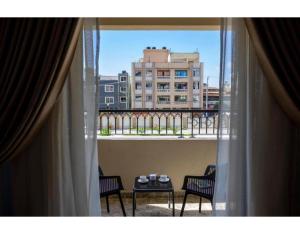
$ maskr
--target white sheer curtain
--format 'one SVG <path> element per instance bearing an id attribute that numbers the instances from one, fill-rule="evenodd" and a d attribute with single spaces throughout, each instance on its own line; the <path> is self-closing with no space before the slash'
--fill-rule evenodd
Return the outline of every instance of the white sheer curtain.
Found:
<path id="1" fill-rule="evenodd" d="M 12 215 L 80 216 L 100 216 L 99 180 L 98 175 L 98 161 L 96 127 L 96 121 L 97 111 L 96 107 L 97 87 L 98 59 L 99 37 L 94 36 L 96 25 L 96 19 L 84 20 L 83 32 L 78 42 L 76 53 L 67 79 L 59 99 L 45 124 L 31 145 L 21 156 L 14 159 L 12 163 L 12 174 L 13 186 L 12 190 Z"/>
<path id="2" fill-rule="evenodd" d="M 221 96 L 219 133 L 216 182 L 214 202 L 214 215 L 223 215 L 240 216 L 249 215 L 289 215 L 291 211 L 291 195 L 292 171 L 293 125 L 284 114 L 277 104 L 270 90 L 267 82 L 261 70 L 248 35 L 243 19 L 224 19 L 222 23 L 221 38 L 221 76 L 220 80 Z"/>

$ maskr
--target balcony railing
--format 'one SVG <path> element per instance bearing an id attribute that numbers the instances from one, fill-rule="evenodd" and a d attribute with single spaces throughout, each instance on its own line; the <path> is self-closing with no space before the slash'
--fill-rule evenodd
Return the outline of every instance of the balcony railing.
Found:
<path id="1" fill-rule="evenodd" d="M 175 87 L 175 92 L 187 92 L 189 90 L 186 88 L 180 89 L 176 89 Z"/>
<path id="2" fill-rule="evenodd" d="M 167 88 L 159 88 L 158 87 L 157 92 L 169 92 L 171 90 Z"/>
<path id="3" fill-rule="evenodd" d="M 142 135 L 146 136 L 148 135 L 177 136 L 182 137 L 186 136 L 195 137 L 202 135 L 216 135 L 218 126 L 218 110 L 205 110 L 193 109 L 189 110 L 183 109 L 154 109 L 110 110 L 104 109 L 106 110 L 99 110 L 99 119 L 98 123 L 99 129 L 99 135 L 103 136 L 116 135 Z"/>

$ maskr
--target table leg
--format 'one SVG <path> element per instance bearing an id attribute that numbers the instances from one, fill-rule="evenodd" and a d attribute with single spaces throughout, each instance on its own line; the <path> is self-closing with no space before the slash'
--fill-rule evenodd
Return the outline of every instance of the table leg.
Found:
<path id="1" fill-rule="evenodd" d="M 135 192 L 133 192 L 132 199 L 132 215 L 135 216 L 136 201 L 136 196 Z"/>
<path id="2" fill-rule="evenodd" d="M 173 207 L 173 216 L 175 216 L 175 202 L 174 195 L 174 191 L 172 191 L 172 195 Z"/>
<path id="3" fill-rule="evenodd" d="M 170 208 L 170 191 L 168 194 L 168 208 Z"/>

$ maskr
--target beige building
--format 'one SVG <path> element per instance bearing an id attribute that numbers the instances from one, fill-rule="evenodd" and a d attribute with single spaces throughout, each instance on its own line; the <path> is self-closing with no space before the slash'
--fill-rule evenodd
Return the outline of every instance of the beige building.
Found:
<path id="1" fill-rule="evenodd" d="M 132 91 L 131 95 L 132 99 L 132 108 L 138 109 L 139 108 L 170 108 L 175 109 L 183 108 L 187 109 L 196 108 L 203 108 L 203 63 L 200 63 L 200 57 L 198 52 L 190 53 L 176 53 L 170 52 L 165 46 L 161 49 L 157 49 L 154 47 L 147 47 L 143 52 L 143 58 L 138 62 L 132 63 L 132 86 L 131 84 Z"/>

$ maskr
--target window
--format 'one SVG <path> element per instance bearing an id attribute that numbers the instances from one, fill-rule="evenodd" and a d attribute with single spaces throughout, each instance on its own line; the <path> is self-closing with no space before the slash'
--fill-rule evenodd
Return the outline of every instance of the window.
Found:
<path id="1" fill-rule="evenodd" d="M 142 101 L 142 96 L 140 95 L 136 95 L 135 97 L 135 101 L 140 102 Z"/>
<path id="2" fill-rule="evenodd" d="M 161 103 L 166 104 L 170 103 L 170 96 L 158 96 L 157 99 L 158 103 Z"/>
<path id="3" fill-rule="evenodd" d="M 146 70 L 146 74 L 145 72 L 146 76 L 152 76 L 152 70 Z"/>
<path id="4" fill-rule="evenodd" d="M 125 86 L 121 86 L 120 88 L 120 92 L 127 92 L 127 87 Z"/>
<path id="5" fill-rule="evenodd" d="M 105 103 L 108 104 L 114 104 L 114 97 L 105 97 Z"/>
<path id="6" fill-rule="evenodd" d="M 114 92 L 114 86 L 112 85 L 105 85 L 105 92 Z"/>
<path id="7" fill-rule="evenodd" d="M 127 98 L 125 97 L 120 97 L 120 103 L 126 103 L 127 102 Z"/>
<path id="8" fill-rule="evenodd" d="M 200 70 L 198 69 L 193 69 L 193 77 L 199 77 L 200 75 Z"/>
<path id="9" fill-rule="evenodd" d="M 188 89 L 188 85 L 185 81 L 184 83 L 175 83 L 175 89 L 178 90 L 187 90 Z"/>
<path id="10" fill-rule="evenodd" d="M 157 89 L 160 90 L 169 90 L 170 86 L 169 87 L 169 83 L 157 83 Z"/>
<path id="11" fill-rule="evenodd" d="M 170 75 L 170 70 L 158 70 L 157 72 L 157 76 L 160 77 L 169 77 Z"/>
<path id="12" fill-rule="evenodd" d="M 151 89 L 152 87 L 152 82 L 146 82 L 146 89 Z"/>
<path id="13" fill-rule="evenodd" d="M 135 85 L 135 89 L 137 90 L 141 90 L 142 89 L 142 85 L 141 82 L 136 82 Z"/>
<path id="14" fill-rule="evenodd" d="M 178 77 L 187 77 L 188 75 L 187 74 L 187 70 L 175 70 L 175 76 Z"/>
<path id="15" fill-rule="evenodd" d="M 176 95 L 175 98 L 175 102 L 187 102 L 187 96 L 185 95 Z"/>
<path id="16" fill-rule="evenodd" d="M 146 102 L 152 102 L 152 95 L 147 95 L 146 98 Z"/>
<path id="17" fill-rule="evenodd" d="M 193 82 L 193 89 L 199 89 L 200 87 L 200 82 Z"/>
<path id="18" fill-rule="evenodd" d="M 125 76 L 121 76 L 120 78 L 120 82 L 127 82 L 127 77 Z"/>
<path id="19" fill-rule="evenodd" d="M 136 71 L 135 74 L 135 76 L 139 76 L 137 77 L 141 76 L 141 71 Z"/>

